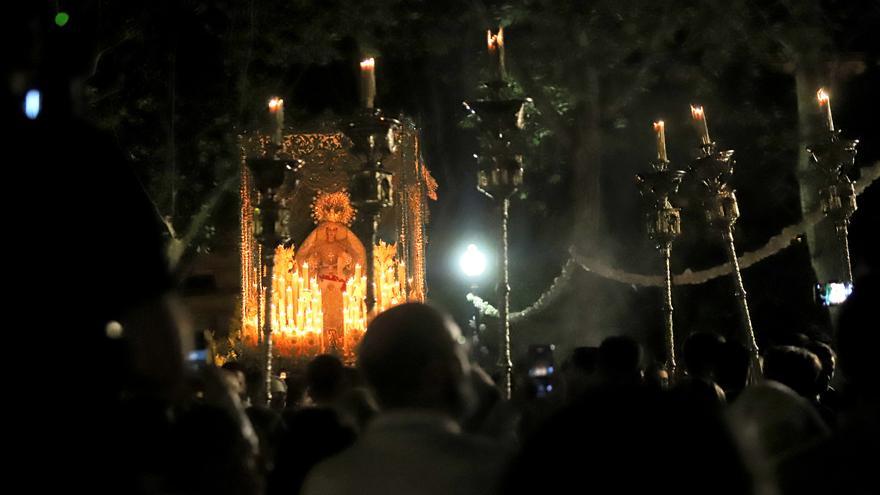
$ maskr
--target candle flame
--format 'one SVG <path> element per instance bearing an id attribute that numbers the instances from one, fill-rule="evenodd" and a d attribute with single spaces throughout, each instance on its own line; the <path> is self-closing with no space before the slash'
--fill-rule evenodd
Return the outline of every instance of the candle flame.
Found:
<path id="1" fill-rule="evenodd" d="M 830 96 L 826 91 L 824 88 L 819 88 L 817 92 L 817 98 L 819 102 L 820 106 L 821 105 L 827 104 L 830 100 Z"/>
<path id="2" fill-rule="evenodd" d="M 268 103 L 269 111 L 273 113 L 277 111 L 282 108 L 284 103 L 283 99 L 276 97 L 272 97 Z"/>
<path id="3" fill-rule="evenodd" d="M 371 58 L 364 59 L 364 60 L 360 62 L 360 66 L 361 70 L 374 70 L 375 66 L 375 59 L 371 57 Z"/>
<path id="4" fill-rule="evenodd" d="M 490 52 L 494 52 L 498 47 L 503 47 L 504 45 L 503 27 L 499 27 L 497 34 L 493 34 L 491 30 L 487 30 L 487 42 L 488 48 Z"/>
<path id="5" fill-rule="evenodd" d="M 653 128 L 655 132 L 658 132 L 664 129 L 665 123 L 664 125 L 664 121 L 661 120 L 653 123 Z"/>
<path id="6" fill-rule="evenodd" d="M 692 117 L 696 120 L 703 120 L 704 118 L 704 113 L 703 106 L 697 106 L 691 105 L 690 108 L 691 109 Z"/>

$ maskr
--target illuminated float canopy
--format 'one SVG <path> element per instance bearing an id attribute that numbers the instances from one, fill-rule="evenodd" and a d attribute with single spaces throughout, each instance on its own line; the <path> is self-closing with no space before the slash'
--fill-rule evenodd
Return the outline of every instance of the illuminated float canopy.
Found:
<path id="1" fill-rule="evenodd" d="M 307 358 L 322 353 L 337 354 L 349 363 L 353 362 L 355 350 L 370 317 L 365 306 L 366 284 L 366 221 L 351 204 L 348 189 L 352 175 L 363 168 L 363 162 L 351 153 L 352 142 L 339 129 L 343 128 L 339 122 L 325 122 L 315 130 L 283 130 L 277 158 L 299 164 L 298 181 L 287 180 L 273 197 L 280 211 L 276 230 L 284 241 L 274 247 L 275 255 L 271 304 L 268 313 L 271 318 L 274 354 L 282 358 Z M 380 212 L 379 243 L 373 248 L 376 312 L 409 300 L 425 300 L 425 250 L 428 215 L 427 200 L 436 198 L 436 185 L 420 155 L 418 131 L 411 123 L 403 122 L 396 131 L 398 146 L 382 164 L 393 176 L 394 203 Z M 261 246 L 254 236 L 257 195 L 246 164 L 247 159 L 269 157 L 277 130 L 273 134 L 251 133 L 240 136 L 242 165 L 241 208 L 241 273 L 242 277 L 241 338 L 243 346 L 253 348 L 261 345 L 266 295 L 262 280 Z"/>

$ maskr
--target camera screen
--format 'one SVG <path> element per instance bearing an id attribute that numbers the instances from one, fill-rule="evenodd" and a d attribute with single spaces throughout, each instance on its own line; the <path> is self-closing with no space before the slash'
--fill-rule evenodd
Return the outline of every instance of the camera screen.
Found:
<path id="1" fill-rule="evenodd" d="M 839 305 L 846 301 L 853 291 L 853 287 L 852 283 L 846 282 L 828 282 L 830 283 L 817 284 L 816 291 L 817 298 L 824 306 Z"/>
<path id="2" fill-rule="evenodd" d="M 192 363 L 196 363 L 207 362 L 207 349 L 200 349 L 189 352 L 188 357 L 187 355 L 187 360 Z"/>
<path id="3" fill-rule="evenodd" d="M 554 366 L 550 363 L 537 363 L 530 367 L 529 372 L 529 376 L 534 378 L 537 377 L 548 377 L 554 373 Z"/>
<path id="4" fill-rule="evenodd" d="M 547 377 L 553 375 L 554 371 L 554 358 L 553 353 L 555 345 L 532 345 L 529 349 L 529 366 L 528 373 L 531 378 Z"/>

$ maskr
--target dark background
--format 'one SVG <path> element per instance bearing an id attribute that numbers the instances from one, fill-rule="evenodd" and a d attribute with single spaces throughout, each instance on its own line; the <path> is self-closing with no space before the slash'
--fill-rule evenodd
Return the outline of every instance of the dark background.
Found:
<path id="1" fill-rule="evenodd" d="M 742 213 L 735 232 L 739 251 L 754 250 L 782 228 L 800 220 L 798 154 L 811 137 L 798 134 L 798 119 L 811 121 L 814 135 L 822 120 L 814 104 L 799 114 L 796 78 L 800 75 L 830 88 L 835 122 L 847 136 L 862 140 L 856 164 L 869 165 L 880 159 L 880 68 L 876 30 L 880 17 L 877 2 L 724 1 L 682 2 L 593 1 L 443 2 L 415 1 L 93 1 L 54 1 L 25 18 L 25 49 L 10 59 L 13 71 L 32 84 L 46 84 L 63 72 L 57 46 L 101 54 L 85 80 L 83 116 L 114 136 L 168 227 L 168 237 L 186 239 L 180 274 L 206 256 L 238 252 L 237 132 L 265 125 L 265 101 L 274 94 L 284 97 L 287 122 L 294 126 L 332 115 L 349 115 L 357 106 L 357 63 L 364 55 L 377 57 L 378 105 L 391 115 L 407 114 L 421 127 L 423 153 L 440 186 L 439 201 L 431 205 L 428 254 L 429 299 L 451 310 L 463 326 L 474 309 L 463 299 L 470 286 L 457 270 L 457 257 L 471 241 L 491 253 L 497 248 L 497 210 L 475 188 L 477 142 L 461 102 L 480 97 L 479 83 L 486 78 L 485 29 L 505 25 L 507 59 L 516 92 L 535 99 L 529 117 L 525 185 L 512 203 L 510 240 L 512 307 L 515 311 L 533 303 L 557 275 L 571 245 L 632 273 L 659 273 L 659 259 L 645 235 L 634 174 L 647 170 L 655 152 L 651 121 L 665 119 L 670 160 L 683 168 L 695 154 L 698 138 L 690 123 L 689 103 L 705 104 L 711 135 L 723 147 L 736 149 L 737 169 L 733 180 Z M 655 355 L 662 350 L 660 290 L 627 286 L 578 270 L 564 294 L 545 310 L 512 328 L 519 355 L 529 343 L 556 343 L 565 351 L 574 345 L 597 345 L 606 334 L 635 334 Z M 816 280 L 806 242 L 799 242 L 743 272 L 760 345 L 794 332 L 829 335 L 829 314 L 813 302 L 812 287 Z M 705 284 L 674 289 L 678 337 L 704 329 L 737 336 L 738 316 L 729 276 Z M 698 208 L 685 207 L 684 237 L 674 246 L 673 271 L 707 268 L 725 261 L 721 239 L 702 224 Z M 849 232 L 854 270 L 861 274 L 877 268 L 878 186 L 862 195 Z M 496 270 L 482 279 L 479 294 L 493 300 Z M 50 21 L 61 10 L 71 13 L 70 23 L 60 29 Z M 207 203 L 215 204 L 202 222 L 195 214 Z M 487 346 L 494 345 L 490 318 Z"/>

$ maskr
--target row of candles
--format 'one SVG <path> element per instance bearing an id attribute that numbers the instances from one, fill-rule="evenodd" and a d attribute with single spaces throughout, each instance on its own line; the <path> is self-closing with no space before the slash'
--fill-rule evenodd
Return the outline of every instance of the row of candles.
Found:
<path id="1" fill-rule="evenodd" d="M 504 46 L 504 33 L 503 28 L 499 28 L 494 34 L 491 30 L 487 30 L 487 45 L 492 75 L 495 79 L 500 81 L 506 79 L 507 75 Z M 691 113 L 693 121 L 700 135 L 701 145 L 708 145 L 712 143 L 708 128 L 706 113 L 703 106 L 691 105 Z M 835 130 L 834 126 L 829 93 L 822 87 L 817 92 L 817 97 L 819 108 L 824 114 L 826 129 L 831 132 Z M 656 134 L 658 159 L 663 162 L 667 161 L 665 134 L 665 125 L 662 120 L 653 123 L 653 127 Z"/>
<path id="2" fill-rule="evenodd" d="M 492 73 L 497 80 L 504 80 L 507 76 L 504 46 L 504 32 L 502 27 L 495 33 L 487 29 L 487 45 Z M 360 87 L 361 103 L 364 108 L 373 109 L 375 104 L 376 88 L 375 68 L 376 64 L 374 58 L 368 58 L 360 62 Z M 273 143 L 281 145 L 281 136 L 284 123 L 284 100 L 274 96 L 269 102 L 269 112 L 275 116 L 274 122 Z M 711 144 L 706 113 L 702 106 L 691 105 L 691 114 L 701 138 L 701 144 L 706 145 Z M 824 113 L 827 130 L 834 132 L 834 126 L 831 107 L 830 96 L 824 88 L 820 88 L 817 93 L 819 107 Z M 664 120 L 654 122 L 653 127 L 656 134 L 658 159 L 662 161 L 667 161 Z"/>
<path id="3" fill-rule="evenodd" d="M 709 133 L 706 112 L 702 106 L 691 105 L 690 108 L 693 121 L 697 130 L 700 135 L 701 145 L 710 145 L 712 142 Z M 819 108 L 824 114 L 826 129 L 831 132 L 835 131 L 831 107 L 830 95 L 824 88 L 820 88 L 817 92 L 817 99 Z M 659 162 L 668 162 L 667 156 L 665 130 L 665 122 L 661 120 L 653 123 L 653 129 L 655 133 L 657 145 L 657 157 Z"/>
<path id="4" fill-rule="evenodd" d="M 297 337 L 321 334 L 323 329 L 323 302 L 318 277 L 310 276 L 308 263 L 304 263 L 300 266 L 294 259 L 293 249 L 280 246 L 276 250 L 276 263 L 273 278 L 273 302 L 270 310 L 273 320 L 273 326 L 279 333 Z M 405 301 L 405 265 L 392 258 L 382 261 L 377 257 L 376 261 L 377 313 Z M 343 303 L 343 319 L 345 331 L 363 331 L 366 326 L 367 313 L 364 301 L 366 296 L 366 277 L 360 264 L 355 264 L 353 276 L 346 281 L 342 295 Z M 388 249 L 395 249 L 393 244 Z"/>
<path id="5" fill-rule="evenodd" d="M 376 86 L 376 63 L 375 58 L 371 57 L 360 61 L 359 91 L 361 106 L 371 110 L 375 108 Z M 504 37 L 503 28 L 500 28 L 497 33 L 487 30 L 487 45 L 492 67 L 493 76 L 498 80 L 506 79 L 506 70 L 504 50 Z M 273 144 L 281 145 L 282 133 L 284 122 L 284 100 L 278 97 L 272 97 L 268 103 L 269 112 L 274 116 L 273 127 Z"/>
<path id="6" fill-rule="evenodd" d="M 367 109 L 373 109 L 375 104 L 376 89 L 375 68 L 375 58 L 369 58 L 360 62 L 360 96 L 362 106 Z M 268 102 L 268 109 L 273 118 L 273 125 L 272 140 L 273 144 L 280 146 L 282 141 L 282 133 L 284 125 L 284 99 L 277 97 L 272 97 Z"/>
<path id="7" fill-rule="evenodd" d="M 406 266 L 398 260 L 397 251 L 397 243 L 390 244 L 380 240 L 374 248 L 373 253 L 375 287 L 375 310 L 377 314 L 393 306 L 406 301 Z"/>
<path id="8" fill-rule="evenodd" d="M 279 246 L 276 250 L 276 262 L 273 277 L 273 302 L 270 311 L 272 318 L 273 327 L 283 334 L 301 337 L 311 334 L 321 334 L 323 327 L 323 301 L 317 277 L 309 275 L 309 268 L 308 263 L 303 263 L 301 267 L 293 260 L 293 250 Z"/>
<path id="9" fill-rule="evenodd" d="M 343 303 L 343 318 L 346 341 L 352 332 L 363 332 L 366 327 L 366 318 L 367 314 L 365 302 L 366 294 L 366 277 L 360 264 L 356 264 L 353 276 L 346 284 L 342 295 Z"/>

